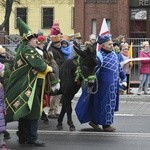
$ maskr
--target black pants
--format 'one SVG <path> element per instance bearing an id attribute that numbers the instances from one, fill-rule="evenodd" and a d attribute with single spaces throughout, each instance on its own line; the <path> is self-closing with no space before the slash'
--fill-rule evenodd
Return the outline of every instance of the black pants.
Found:
<path id="1" fill-rule="evenodd" d="M 126 74 L 127 80 L 127 94 L 131 93 L 130 92 L 130 74 Z"/>
<path id="2" fill-rule="evenodd" d="M 36 141 L 38 137 L 37 131 L 38 129 L 38 120 L 36 119 L 33 120 L 24 118 L 20 118 L 18 122 L 18 130 L 17 134 L 19 138 L 19 141 L 30 142 Z"/>

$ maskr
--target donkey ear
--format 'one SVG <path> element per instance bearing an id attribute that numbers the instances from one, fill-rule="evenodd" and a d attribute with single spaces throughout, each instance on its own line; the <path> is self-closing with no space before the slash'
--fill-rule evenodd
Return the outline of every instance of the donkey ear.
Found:
<path id="1" fill-rule="evenodd" d="M 79 55 L 84 58 L 85 56 L 84 50 L 83 52 L 80 47 L 78 47 L 75 45 L 73 45 L 74 49 L 77 53 Z"/>

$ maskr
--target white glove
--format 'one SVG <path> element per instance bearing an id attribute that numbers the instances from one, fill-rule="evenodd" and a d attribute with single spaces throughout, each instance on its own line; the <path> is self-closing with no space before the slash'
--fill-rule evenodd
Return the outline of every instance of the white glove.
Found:
<path id="1" fill-rule="evenodd" d="M 125 87 L 127 87 L 127 82 L 122 82 L 122 86 Z"/>
<path id="2" fill-rule="evenodd" d="M 58 83 L 56 84 L 52 86 L 51 85 L 51 89 L 53 93 L 57 93 L 59 91 L 60 87 L 60 83 Z"/>

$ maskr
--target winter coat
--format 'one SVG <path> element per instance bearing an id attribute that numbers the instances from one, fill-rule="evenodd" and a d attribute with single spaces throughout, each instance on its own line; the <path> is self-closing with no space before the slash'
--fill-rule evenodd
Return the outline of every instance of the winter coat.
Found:
<path id="1" fill-rule="evenodd" d="M 5 122 L 4 109 L 7 109 L 5 108 L 4 99 L 4 88 L 2 84 L 0 82 L 0 133 L 1 133 L 6 130 Z"/>
<path id="2" fill-rule="evenodd" d="M 40 117 L 41 102 L 41 98 L 43 98 L 42 92 L 43 82 L 44 82 L 42 78 L 38 78 L 38 73 L 47 70 L 47 65 L 41 57 L 39 53 L 32 47 L 28 45 L 27 45 L 24 40 L 19 46 L 17 52 L 16 58 L 14 63 L 13 70 L 9 78 L 9 79 L 5 93 L 5 98 L 7 109 L 6 121 L 8 122 L 12 121 L 16 121 L 20 118 L 25 117 L 28 119 L 39 119 Z"/>
<path id="3" fill-rule="evenodd" d="M 150 74 L 150 60 L 143 60 L 141 61 L 140 62 L 140 74 Z M 150 51 L 148 52 L 146 52 L 142 50 L 139 52 L 139 57 L 150 58 Z"/>
<path id="4" fill-rule="evenodd" d="M 72 50 L 71 46 L 69 42 L 65 40 L 63 40 L 60 42 L 66 41 L 67 43 L 67 47 L 65 47 L 61 46 L 61 51 L 63 54 L 65 59 L 71 59 L 71 54 Z"/>
<path id="5" fill-rule="evenodd" d="M 51 52 L 52 50 L 54 60 L 55 60 L 59 67 L 62 65 L 65 60 L 65 59 L 61 50 L 61 48 L 58 48 L 53 45 L 53 42 L 49 49 Z"/>

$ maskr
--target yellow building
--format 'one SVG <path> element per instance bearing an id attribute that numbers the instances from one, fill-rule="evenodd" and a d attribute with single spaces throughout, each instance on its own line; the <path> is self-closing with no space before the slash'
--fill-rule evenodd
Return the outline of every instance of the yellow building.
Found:
<path id="1" fill-rule="evenodd" d="M 32 30 L 34 32 L 38 32 L 38 30 L 39 30 L 43 31 L 45 36 L 49 35 L 50 29 L 50 28 L 52 25 L 54 19 L 58 19 L 61 30 L 63 34 L 73 34 L 74 32 L 73 20 L 74 16 L 73 17 L 74 5 L 74 0 L 20 0 L 21 2 L 21 4 L 14 3 L 13 5 L 12 12 L 10 18 L 10 28 L 9 33 L 12 34 L 18 34 L 19 32 L 16 26 L 16 17 L 21 17 L 28 25 Z M 0 19 L 0 23 L 2 23 L 5 9 L 0 6 L 0 15 L 1 13 Z"/>

